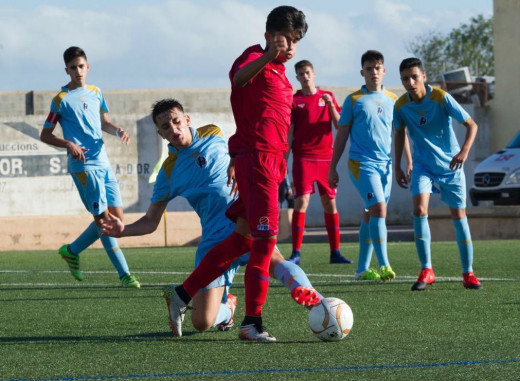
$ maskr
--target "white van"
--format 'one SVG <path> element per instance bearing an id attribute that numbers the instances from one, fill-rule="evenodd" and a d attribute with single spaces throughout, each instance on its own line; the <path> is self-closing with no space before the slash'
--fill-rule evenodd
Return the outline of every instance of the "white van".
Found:
<path id="1" fill-rule="evenodd" d="M 493 201 L 494 205 L 520 205 L 520 133 L 519 131 L 506 148 L 492 155 L 476 166 L 474 173 L 474 184 L 470 190 L 470 196 L 472 204 L 476 206 L 482 201 Z"/>

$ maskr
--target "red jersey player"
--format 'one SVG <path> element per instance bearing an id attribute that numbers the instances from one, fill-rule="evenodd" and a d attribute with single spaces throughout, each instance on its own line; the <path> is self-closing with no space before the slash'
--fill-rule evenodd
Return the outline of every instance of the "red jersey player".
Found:
<path id="1" fill-rule="evenodd" d="M 228 172 L 230 180 L 236 180 L 240 197 L 227 210 L 228 216 L 237 221 L 235 233 L 208 252 L 194 272 L 180 285 L 171 287 L 167 297 L 170 316 L 170 324 L 174 333 L 180 331 L 187 305 L 199 289 L 203 288 L 226 270 L 234 260 L 249 250 L 250 255 L 245 274 L 245 316 L 240 328 L 239 338 L 246 340 L 272 342 L 277 340 L 262 327 L 262 308 L 266 300 L 269 282 L 269 265 L 276 242 L 279 216 L 278 193 L 279 187 L 286 173 L 285 154 L 288 148 L 287 139 L 291 116 L 292 87 L 285 75 L 284 63 L 295 55 L 297 45 L 308 29 L 304 13 L 291 6 L 281 6 L 272 10 L 267 19 L 265 36 L 266 48 L 256 45 L 248 48 L 234 63 L 229 74 L 232 86 L 231 103 L 237 127 L 236 133 L 229 139 L 229 151 L 232 158 Z M 312 295 L 300 295 L 296 299 L 316 300 L 315 291 L 309 289 Z M 239 221 L 247 221 L 245 228 Z"/>
<path id="2" fill-rule="evenodd" d="M 293 154 L 293 167 L 292 171 L 295 190 L 295 205 L 292 222 L 292 239 L 293 249 L 290 261 L 296 264 L 300 264 L 300 253 L 304 232 L 306 211 L 309 204 L 310 196 L 314 191 L 314 183 L 316 183 L 319 191 L 324 211 L 325 223 L 329 239 L 330 249 L 330 263 L 353 263 L 340 254 L 339 245 L 340 241 L 339 218 L 335 203 L 336 189 L 329 186 L 328 181 L 328 174 L 333 148 L 333 136 L 331 127 L 333 123 L 336 128 L 340 115 L 340 110 L 333 93 L 316 88 L 314 81 L 316 75 L 311 62 L 307 60 L 303 60 L 295 64 L 296 77 L 303 88 L 294 94 L 292 109 L 292 122 L 289 134 L 289 144 Z"/>

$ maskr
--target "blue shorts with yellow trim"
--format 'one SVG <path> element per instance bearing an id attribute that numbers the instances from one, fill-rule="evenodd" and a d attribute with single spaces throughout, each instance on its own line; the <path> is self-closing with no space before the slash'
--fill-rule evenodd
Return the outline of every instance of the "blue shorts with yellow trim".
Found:
<path id="1" fill-rule="evenodd" d="M 88 211 L 95 216 L 102 214 L 109 207 L 122 207 L 122 201 L 117 181 L 114 173 L 111 167 L 107 167 L 83 172 L 73 173 L 71 175 L 78 190 L 82 201 Z"/>
<path id="2" fill-rule="evenodd" d="M 391 161 L 379 164 L 366 162 L 362 163 L 353 159 L 349 159 L 348 164 L 349 174 L 353 183 L 363 200 L 365 209 L 382 202 L 388 203 L 390 195 L 392 183 L 392 170 Z"/>
<path id="3" fill-rule="evenodd" d="M 441 200 L 446 203 L 449 207 L 456 209 L 466 209 L 466 181 L 463 169 L 444 175 L 435 175 L 423 168 L 417 166 L 413 168 L 411 178 L 411 184 L 412 196 L 427 193 L 441 193 Z"/>

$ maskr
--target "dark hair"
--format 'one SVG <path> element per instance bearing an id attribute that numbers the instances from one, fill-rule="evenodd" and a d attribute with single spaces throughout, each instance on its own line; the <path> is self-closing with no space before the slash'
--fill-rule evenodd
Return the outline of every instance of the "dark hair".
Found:
<path id="1" fill-rule="evenodd" d="M 295 67 L 295 71 L 297 71 L 302 68 L 307 67 L 309 67 L 314 70 L 313 66 L 311 62 L 307 60 L 302 60 L 298 62 L 293 66 Z"/>
<path id="2" fill-rule="evenodd" d="M 421 60 L 419 58 L 411 57 L 403 60 L 400 65 L 399 68 L 400 73 L 405 70 L 410 68 L 417 67 L 421 70 L 420 71 L 424 73 L 423 65 Z"/>
<path id="3" fill-rule="evenodd" d="M 88 59 L 84 50 L 78 47 L 74 46 L 72 46 L 65 50 L 63 54 L 64 61 L 66 65 L 74 59 L 80 57 L 84 57 L 86 61 Z"/>
<path id="4" fill-rule="evenodd" d="M 268 15 L 266 23 L 266 31 L 271 33 L 283 31 L 283 30 L 296 31 L 300 31 L 300 38 L 303 38 L 308 29 L 308 25 L 306 22 L 305 14 L 301 11 L 291 6 L 280 6 L 273 9 Z"/>
<path id="5" fill-rule="evenodd" d="M 153 104 L 152 109 L 152 118 L 155 124 L 156 122 L 156 117 L 160 114 L 166 111 L 176 108 L 182 112 L 184 112 L 184 110 L 182 104 L 178 101 L 172 98 L 168 98 L 160 100 Z"/>
<path id="6" fill-rule="evenodd" d="M 368 50 L 362 55 L 361 60 L 361 66 L 363 66 L 365 62 L 374 61 L 384 63 L 384 57 L 382 53 L 376 50 Z"/>

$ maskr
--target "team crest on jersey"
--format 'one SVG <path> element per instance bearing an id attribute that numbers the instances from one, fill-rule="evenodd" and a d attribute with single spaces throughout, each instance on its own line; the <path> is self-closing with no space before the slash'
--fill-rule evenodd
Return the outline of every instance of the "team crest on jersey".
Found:
<path id="1" fill-rule="evenodd" d="M 380 106 L 378 106 L 377 111 L 377 115 L 381 115 L 383 112 L 384 111 L 382 107 Z"/>
<path id="2" fill-rule="evenodd" d="M 321 107 L 324 107 L 325 105 L 325 101 L 322 97 L 321 99 L 320 97 L 318 105 Z"/>
<path id="3" fill-rule="evenodd" d="M 419 125 L 422 126 L 426 124 L 427 122 L 427 118 L 424 116 L 422 116 L 419 121 Z"/>
<path id="4" fill-rule="evenodd" d="M 269 219 L 267 216 L 263 216 L 259 218 L 259 219 L 257 227 L 257 230 L 262 231 L 268 231 L 269 229 Z"/>
<path id="5" fill-rule="evenodd" d="M 207 161 L 205 157 L 203 156 L 198 156 L 196 160 L 196 163 L 199 168 L 203 168 L 207 163 Z"/>
<path id="6" fill-rule="evenodd" d="M 300 108 L 305 108 L 305 103 L 301 103 L 296 106 Z"/>

